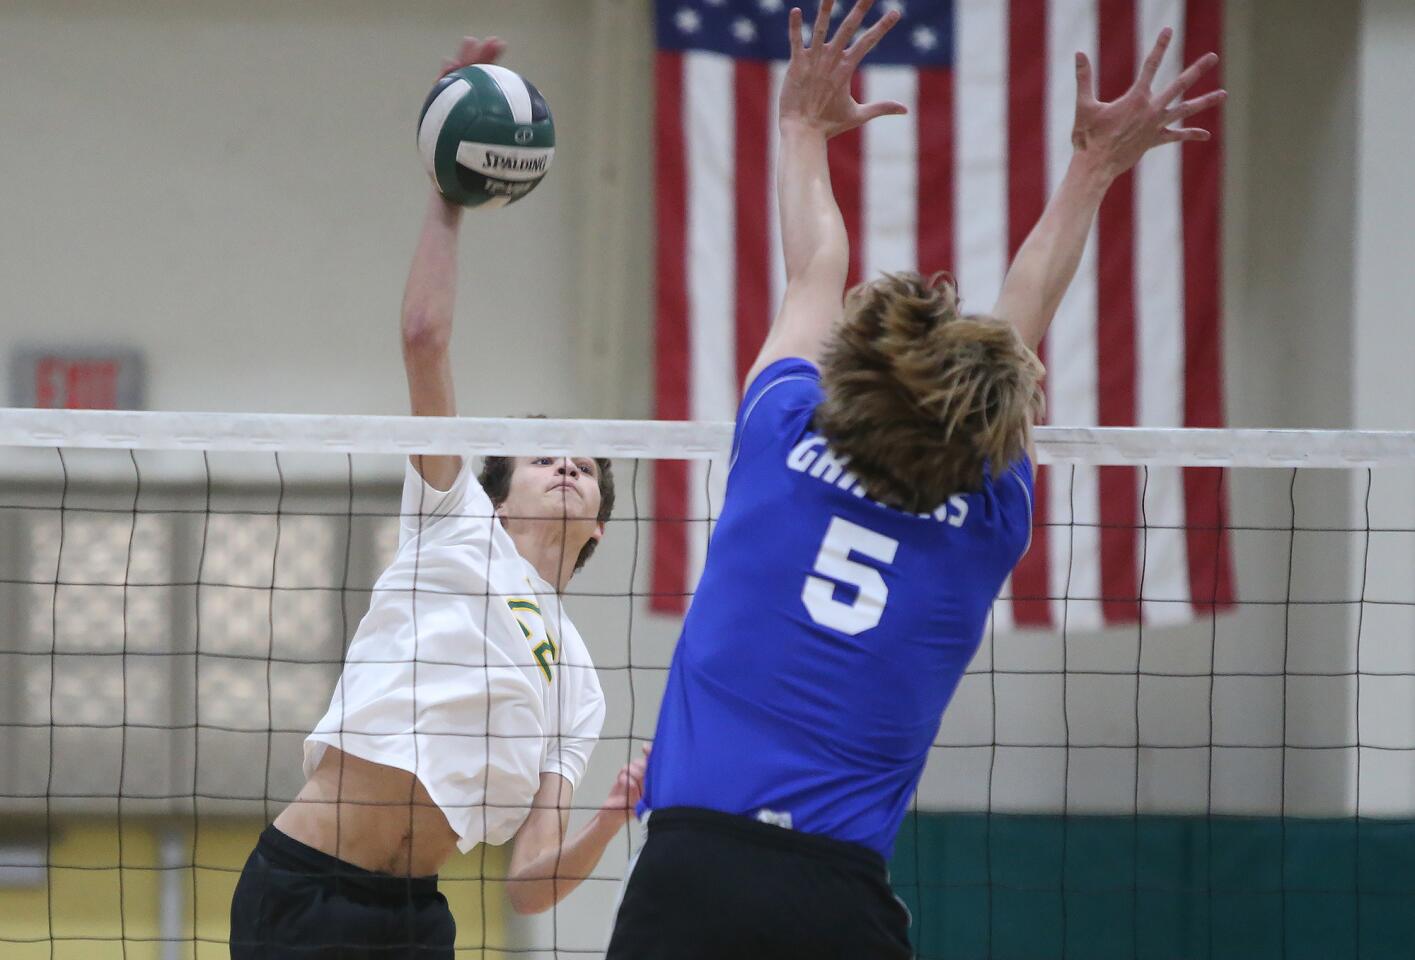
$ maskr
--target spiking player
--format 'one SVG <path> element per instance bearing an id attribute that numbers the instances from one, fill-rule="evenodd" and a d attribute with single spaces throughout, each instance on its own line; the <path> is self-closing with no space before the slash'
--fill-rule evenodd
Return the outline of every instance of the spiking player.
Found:
<path id="1" fill-rule="evenodd" d="M 1206 138 L 1206 131 L 1171 126 L 1221 101 L 1221 91 L 1184 102 L 1183 92 L 1218 59 L 1206 55 L 1158 95 L 1150 88 L 1172 34 L 1163 32 L 1131 89 L 1113 103 L 1095 100 L 1087 58 L 1078 54 L 1074 155 L 1064 179 L 1011 266 L 992 316 L 963 316 L 948 280 L 904 272 L 859 285 L 841 301 L 848 263 L 847 235 L 830 187 L 826 145 L 830 137 L 905 108 L 898 103 L 855 103 L 849 81 L 863 58 L 899 19 L 892 10 L 850 45 L 872 1 L 859 0 L 828 40 L 832 0 L 822 0 L 809 46 L 802 44 L 800 10 L 790 11 L 791 60 L 780 91 L 780 215 L 787 279 L 783 305 L 750 376 L 739 411 L 724 506 L 670 671 L 641 809 L 652 809 L 648 838 L 628 879 L 607 956 L 612 960 L 723 958 L 899 958 L 911 956 L 907 912 L 891 893 L 884 865 L 946 706 L 978 645 L 993 600 L 1029 542 L 1033 480 L 1031 427 L 1042 406 L 1042 367 L 1034 353 L 1077 267 L 1091 222 L 1109 185 L 1154 145 Z"/>
<path id="2" fill-rule="evenodd" d="M 507 890 L 513 908 L 524 913 L 547 910 L 589 874 L 641 795 L 643 759 L 625 766 L 599 812 L 573 836 L 566 835 L 572 797 L 600 732 L 606 705 L 589 655 L 559 596 L 599 543 L 614 502 L 611 462 L 583 457 L 488 458 L 478 479 L 460 456 L 414 456 L 406 467 L 398 554 L 381 576 L 353 640 L 329 709 L 305 743 L 306 786 L 263 834 L 238 883 L 232 906 L 232 958 L 452 958 L 456 925 L 434 876 L 454 851 L 513 841 Z M 433 193 L 409 274 L 402 309 L 403 352 L 413 415 L 453 416 L 455 404 L 449 357 L 461 209 Z M 505 47 L 501 40 L 468 38 L 442 72 L 496 60 Z"/>

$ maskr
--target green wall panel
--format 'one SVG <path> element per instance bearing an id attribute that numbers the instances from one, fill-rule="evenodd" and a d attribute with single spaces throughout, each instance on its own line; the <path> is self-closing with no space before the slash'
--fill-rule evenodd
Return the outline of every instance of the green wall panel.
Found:
<path id="1" fill-rule="evenodd" d="M 1361 820 L 1310 820 L 1269 818 L 1000 816 L 922 813 L 905 819 L 891 865 L 894 886 L 914 916 L 912 935 L 921 960 L 1195 960 L 1315 960 L 1415 958 L 1415 821 Z"/>

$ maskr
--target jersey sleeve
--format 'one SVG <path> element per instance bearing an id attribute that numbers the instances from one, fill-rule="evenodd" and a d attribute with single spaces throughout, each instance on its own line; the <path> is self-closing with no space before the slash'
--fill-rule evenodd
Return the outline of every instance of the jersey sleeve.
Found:
<path id="1" fill-rule="evenodd" d="M 1035 496 L 1035 469 L 1028 456 L 1024 454 L 1009 465 L 997 479 L 994 488 L 1001 503 L 1013 505 L 1011 511 L 1015 516 L 1015 523 L 1024 524 L 1024 533 L 1019 537 L 1020 549 L 1017 554 L 1017 561 L 1027 552 L 1031 543 Z"/>
<path id="2" fill-rule="evenodd" d="M 784 358 L 769 365 L 748 385 L 737 413 L 733 441 L 731 462 L 734 466 L 739 459 L 757 454 L 782 437 L 788 422 L 810 416 L 823 397 L 819 372 L 815 365 L 801 358 Z"/>
<path id="3" fill-rule="evenodd" d="M 452 517 L 465 535 L 466 527 L 484 523 L 490 531 L 494 516 L 494 508 L 476 476 L 470 458 L 463 457 L 461 469 L 449 489 L 441 491 L 428 484 L 412 464 L 411 457 L 406 462 L 400 514 L 399 547 L 414 535 L 435 536 L 440 522 Z"/>
<path id="4" fill-rule="evenodd" d="M 595 669 L 591 663 L 564 663 L 559 666 L 558 678 L 567 684 L 567 708 L 561 731 L 552 732 L 541 768 L 541 773 L 555 773 L 565 778 L 572 788 L 577 787 L 585 772 L 601 731 L 606 713 L 606 704 Z"/>

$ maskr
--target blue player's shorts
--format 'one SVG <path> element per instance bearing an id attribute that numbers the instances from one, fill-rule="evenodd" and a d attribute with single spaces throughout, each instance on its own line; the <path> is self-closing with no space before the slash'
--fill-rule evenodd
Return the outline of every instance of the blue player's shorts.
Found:
<path id="1" fill-rule="evenodd" d="M 708 810 L 681 807 L 654 810 L 649 821 L 648 838 L 628 877 L 606 960 L 867 960 L 906 960 L 911 957 L 908 910 L 892 893 L 883 857 L 866 847 Z"/>

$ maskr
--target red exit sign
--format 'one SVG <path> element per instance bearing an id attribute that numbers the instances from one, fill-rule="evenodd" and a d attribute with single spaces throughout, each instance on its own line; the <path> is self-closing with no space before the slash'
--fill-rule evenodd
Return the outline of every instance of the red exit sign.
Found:
<path id="1" fill-rule="evenodd" d="M 13 369 L 12 405 L 22 407 L 76 409 L 142 409 L 143 375 L 141 354 L 133 351 L 120 352 L 23 350 L 16 355 Z"/>

